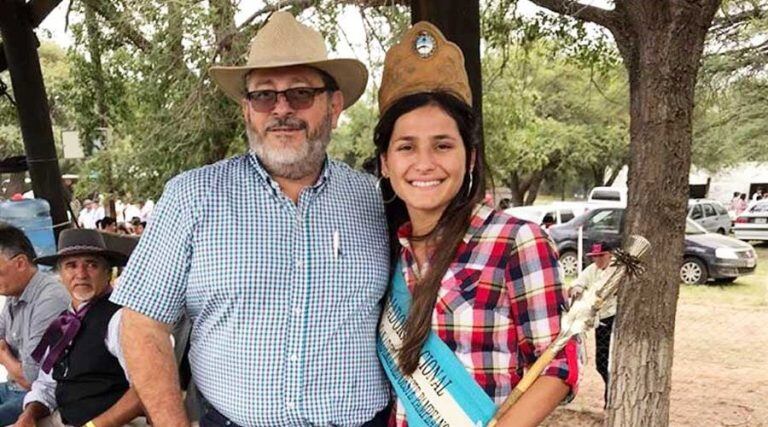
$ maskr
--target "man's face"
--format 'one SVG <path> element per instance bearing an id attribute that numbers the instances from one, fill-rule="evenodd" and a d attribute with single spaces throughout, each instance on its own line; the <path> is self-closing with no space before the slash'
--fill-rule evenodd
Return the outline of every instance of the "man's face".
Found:
<path id="1" fill-rule="evenodd" d="M 606 269 L 609 265 L 612 258 L 612 254 L 610 252 L 606 252 L 606 253 L 601 254 L 594 257 L 594 261 L 597 265 L 598 268 L 602 270 Z"/>
<path id="2" fill-rule="evenodd" d="M 109 288 L 110 273 L 111 273 L 109 265 L 105 259 L 99 256 L 91 255 L 78 255 L 63 258 L 59 261 L 58 268 L 62 282 L 68 290 L 74 302 L 79 303 L 90 301 L 104 294 Z"/>
<path id="3" fill-rule="evenodd" d="M 28 281 L 28 276 L 24 272 L 27 266 L 26 256 L 20 254 L 10 257 L 0 252 L 0 295 L 9 296 L 19 296 L 23 291 Z"/>
<path id="4" fill-rule="evenodd" d="M 302 109 L 297 108 L 289 103 L 285 95 L 278 95 L 275 105 L 268 111 L 257 111 L 246 98 L 241 102 L 250 146 L 271 175 L 282 178 L 297 180 L 308 177 L 319 172 L 325 159 L 327 147 L 330 141 L 331 130 L 336 127 L 338 119 L 343 107 L 343 97 L 340 91 L 331 93 L 325 92 L 316 94 L 310 107 Z M 247 78 L 247 92 L 263 90 L 282 91 L 294 88 L 320 88 L 326 86 L 318 70 L 303 66 L 296 66 L 252 71 Z"/>

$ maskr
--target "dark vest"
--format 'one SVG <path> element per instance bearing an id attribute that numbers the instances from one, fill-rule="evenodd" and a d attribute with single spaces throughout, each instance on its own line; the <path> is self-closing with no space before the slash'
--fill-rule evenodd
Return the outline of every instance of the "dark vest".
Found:
<path id="1" fill-rule="evenodd" d="M 106 297 L 95 302 L 84 317 L 81 328 L 72 343 L 65 351 L 61 358 L 53 367 L 52 376 L 57 382 L 55 394 L 58 408 L 65 423 L 79 426 L 103 413 L 117 402 L 129 388 L 129 384 L 117 359 L 107 349 L 105 343 L 109 322 L 115 312 L 122 307 L 110 302 Z"/>

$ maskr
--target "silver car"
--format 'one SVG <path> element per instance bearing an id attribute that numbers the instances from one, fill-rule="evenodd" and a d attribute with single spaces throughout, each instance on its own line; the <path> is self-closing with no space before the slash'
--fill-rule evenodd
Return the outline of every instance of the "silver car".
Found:
<path id="1" fill-rule="evenodd" d="M 704 199 L 694 199 L 689 201 L 688 206 L 688 217 L 704 228 L 707 231 L 727 235 L 731 229 L 731 219 L 726 208 L 719 201 Z"/>
<path id="2" fill-rule="evenodd" d="M 759 201 L 749 207 L 736 218 L 733 230 L 736 238 L 747 241 L 753 240 L 758 241 L 768 241 L 768 201 Z"/>

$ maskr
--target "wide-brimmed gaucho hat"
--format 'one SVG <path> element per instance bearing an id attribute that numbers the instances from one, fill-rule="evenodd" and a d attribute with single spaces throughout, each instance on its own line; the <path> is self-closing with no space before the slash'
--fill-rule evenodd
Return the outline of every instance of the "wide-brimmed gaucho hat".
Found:
<path id="1" fill-rule="evenodd" d="M 90 229 L 69 229 L 61 232 L 58 243 L 58 249 L 57 254 L 35 258 L 35 262 L 43 265 L 54 266 L 61 258 L 71 256 L 92 254 L 103 257 L 113 266 L 120 267 L 125 266 L 129 256 L 119 252 L 107 249 L 104 239 L 98 231 Z"/>
<path id="2" fill-rule="evenodd" d="M 246 66 L 214 66 L 210 68 L 210 75 L 216 83 L 229 97 L 238 102 L 242 100 L 246 92 L 244 76 L 251 70 L 303 65 L 312 67 L 323 71 L 331 76 L 337 84 L 344 97 L 344 110 L 355 103 L 364 92 L 369 74 L 363 63 L 355 59 L 343 58 L 329 59 L 324 39 L 318 31 L 300 23 L 289 12 L 275 12 L 251 41 Z"/>

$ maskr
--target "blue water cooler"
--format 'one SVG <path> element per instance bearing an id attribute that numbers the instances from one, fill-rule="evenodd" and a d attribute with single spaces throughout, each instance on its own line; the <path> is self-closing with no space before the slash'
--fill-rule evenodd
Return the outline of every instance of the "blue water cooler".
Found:
<path id="1" fill-rule="evenodd" d="M 14 199 L 9 201 L 0 202 L 0 222 L 5 222 L 15 226 L 21 229 L 31 241 L 38 256 L 52 255 L 56 253 L 56 245 L 53 230 L 52 219 L 50 215 L 50 205 L 45 199 Z"/>

